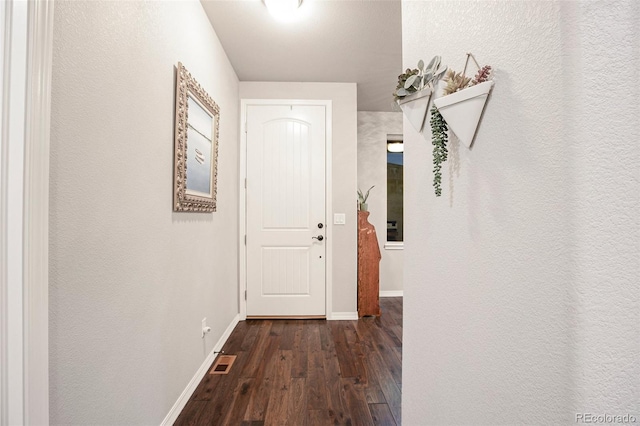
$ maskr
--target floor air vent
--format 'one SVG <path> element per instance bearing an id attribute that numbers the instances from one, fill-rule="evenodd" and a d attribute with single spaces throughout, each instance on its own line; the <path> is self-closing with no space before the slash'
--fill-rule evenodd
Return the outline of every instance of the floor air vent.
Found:
<path id="1" fill-rule="evenodd" d="M 216 360 L 213 365 L 211 369 L 209 374 L 228 374 L 232 366 L 236 359 L 237 355 L 220 355 Z"/>

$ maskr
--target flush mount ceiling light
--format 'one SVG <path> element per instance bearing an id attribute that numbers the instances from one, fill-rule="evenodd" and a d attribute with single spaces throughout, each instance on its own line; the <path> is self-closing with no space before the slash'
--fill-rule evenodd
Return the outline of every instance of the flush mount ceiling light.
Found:
<path id="1" fill-rule="evenodd" d="M 401 153 L 404 151 L 403 138 L 403 134 L 387 134 L 387 151 L 391 153 Z"/>
<path id="2" fill-rule="evenodd" d="M 293 20 L 297 17 L 299 9 L 302 4 L 302 0 L 263 0 L 270 14 L 277 20 L 285 22 L 289 22 Z"/>
<path id="3" fill-rule="evenodd" d="M 404 146 L 402 141 L 389 141 L 387 144 L 387 148 L 388 152 L 395 153 L 402 153 L 404 150 Z"/>

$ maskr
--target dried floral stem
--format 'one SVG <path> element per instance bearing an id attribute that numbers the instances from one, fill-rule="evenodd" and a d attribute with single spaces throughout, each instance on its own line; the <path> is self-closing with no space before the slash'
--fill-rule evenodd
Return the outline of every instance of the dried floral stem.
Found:
<path id="1" fill-rule="evenodd" d="M 491 77 L 491 73 L 492 69 L 490 65 L 486 65 L 480 69 L 476 75 L 470 85 L 474 85 L 482 83 L 488 81 Z"/>

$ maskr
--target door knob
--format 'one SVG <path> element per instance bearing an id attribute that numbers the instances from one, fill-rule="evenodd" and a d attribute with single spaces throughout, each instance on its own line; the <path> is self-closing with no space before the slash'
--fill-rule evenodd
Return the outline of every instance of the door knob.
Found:
<path id="1" fill-rule="evenodd" d="M 317 239 L 318 241 L 322 241 L 324 239 L 323 235 L 318 235 L 317 237 L 313 236 L 315 237 L 312 237 L 312 239 Z"/>

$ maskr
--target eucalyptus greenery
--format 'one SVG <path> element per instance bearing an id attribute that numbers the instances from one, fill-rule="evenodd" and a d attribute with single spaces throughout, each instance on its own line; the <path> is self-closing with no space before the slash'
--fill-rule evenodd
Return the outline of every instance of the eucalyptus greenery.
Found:
<path id="1" fill-rule="evenodd" d="M 442 163 L 447 160 L 448 152 L 447 148 L 448 136 L 448 128 L 446 122 L 434 104 L 431 110 L 431 116 L 430 123 L 432 132 L 433 158 L 434 169 L 433 167 L 434 177 L 433 184 L 436 196 L 441 196 L 442 191 L 441 184 L 442 175 L 441 173 Z"/>
<path id="2" fill-rule="evenodd" d="M 441 56 L 434 56 L 426 67 L 422 60 L 418 61 L 417 69 L 412 70 L 408 69 L 402 74 L 398 76 L 398 84 L 394 93 L 394 98 L 397 100 L 422 90 L 428 87 L 434 90 L 436 84 L 443 76 L 447 70 L 447 66 L 441 64 Z"/>
<path id="3" fill-rule="evenodd" d="M 400 99 L 408 94 L 406 89 L 404 89 L 405 84 L 408 78 L 419 74 L 419 69 L 411 69 L 407 68 L 406 71 L 398 76 L 398 83 L 395 90 L 393 94 L 395 100 Z"/>

